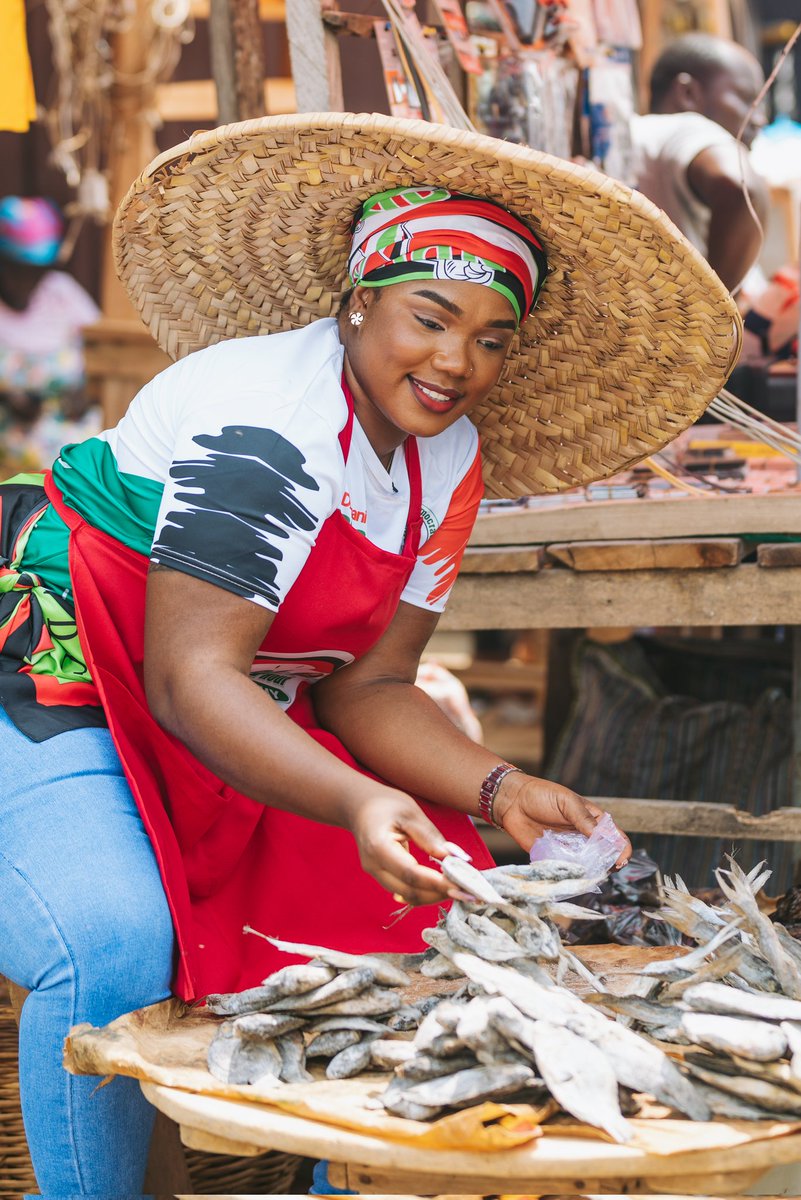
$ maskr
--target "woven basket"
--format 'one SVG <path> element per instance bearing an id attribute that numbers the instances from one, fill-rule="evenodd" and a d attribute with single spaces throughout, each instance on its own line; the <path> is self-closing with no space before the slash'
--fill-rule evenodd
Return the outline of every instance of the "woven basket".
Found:
<path id="1" fill-rule="evenodd" d="M 0 987 L 0 1196 L 38 1192 L 26 1140 L 20 1105 L 18 1066 L 18 1030 L 6 987 L 4 983 Z M 274 1150 L 254 1157 L 235 1157 L 185 1149 L 186 1158 L 194 1193 L 201 1195 L 232 1195 L 287 1194 L 292 1192 L 292 1185 L 302 1159 L 294 1155 Z"/>
<path id="2" fill-rule="evenodd" d="M 16 1195 L 37 1192 L 37 1188 L 26 1140 L 20 1106 L 18 1068 L 18 1030 L 5 985 L 0 988 L 0 1194 Z"/>
<path id="3" fill-rule="evenodd" d="M 300 1165 L 303 1160 L 298 1156 L 278 1151 L 270 1151 L 257 1156 L 249 1157 L 230 1156 L 185 1149 L 186 1157 L 194 1192 L 199 1195 L 244 1196 L 267 1194 L 292 1195 L 294 1181 Z"/>

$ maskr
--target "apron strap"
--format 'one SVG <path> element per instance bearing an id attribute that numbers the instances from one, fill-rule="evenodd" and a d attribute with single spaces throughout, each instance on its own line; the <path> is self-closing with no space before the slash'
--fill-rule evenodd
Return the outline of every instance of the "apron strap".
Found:
<path id="1" fill-rule="evenodd" d="M 44 475 L 44 488 L 48 498 L 59 516 L 70 529 L 74 530 L 84 523 L 83 518 L 66 504 L 60 491 L 52 476 L 52 471 L 48 470 Z"/>
<path id="2" fill-rule="evenodd" d="M 404 452 L 410 488 L 410 501 L 403 550 L 403 554 L 416 559 L 419 548 L 422 526 L 422 477 L 417 440 L 409 435 L 404 442 Z"/>

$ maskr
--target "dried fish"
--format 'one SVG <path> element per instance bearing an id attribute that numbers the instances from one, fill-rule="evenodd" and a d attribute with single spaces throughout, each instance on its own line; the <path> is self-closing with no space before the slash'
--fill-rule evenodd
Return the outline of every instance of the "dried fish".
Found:
<path id="1" fill-rule="evenodd" d="M 445 921 L 445 932 L 457 948 L 467 949 L 488 961 L 501 962 L 512 960 L 520 956 L 520 947 L 512 937 L 501 929 L 488 917 L 467 912 L 463 904 L 458 901 L 454 901 Z"/>
<path id="2" fill-rule="evenodd" d="M 376 980 L 372 967 L 359 967 L 343 971 L 328 983 L 309 992 L 296 996 L 283 997 L 264 1007 L 269 1011 L 311 1012 L 338 1002 L 350 1000 L 369 989 Z"/>
<path id="3" fill-rule="evenodd" d="M 410 1120 L 425 1121 L 436 1117 L 442 1110 L 440 1106 L 426 1106 L 408 1099 L 407 1094 L 408 1086 L 403 1079 L 396 1077 L 390 1083 L 379 1099 L 377 1103 L 393 1114 Z"/>
<path id="4" fill-rule="evenodd" d="M 441 862 L 442 872 L 449 881 L 462 891 L 485 903 L 503 902 L 503 898 L 491 884 L 486 875 L 462 860 L 453 856 L 446 856 Z"/>
<path id="5" fill-rule="evenodd" d="M 306 1055 L 303 1035 L 295 1030 L 280 1036 L 276 1039 L 276 1044 L 281 1060 L 281 1069 L 280 1078 L 287 1083 L 296 1083 L 311 1082 L 313 1077 L 306 1068 Z"/>
<path id="6" fill-rule="evenodd" d="M 412 1082 L 425 1080 L 445 1075 L 453 1074 L 457 1071 L 476 1066 L 477 1062 L 474 1055 L 469 1053 L 465 1053 L 447 1060 L 424 1054 L 419 1054 L 396 1068 L 396 1075 L 401 1079 Z"/>
<path id="7" fill-rule="evenodd" d="M 495 1098 L 517 1092 L 535 1079 L 534 1073 L 526 1063 L 500 1065 L 493 1067 L 474 1067 L 412 1085 L 405 1090 L 407 1101 L 429 1107 L 455 1107 L 480 1100 Z"/>
<path id="8" fill-rule="evenodd" d="M 261 934 L 248 925 L 243 930 L 263 937 L 278 949 L 287 953 L 306 956 L 316 959 L 339 970 L 358 969 L 366 967 L 372 969 L 375 981 L 383 985 L 404 987 L 411 983 L 408 974 L 391 960 L 396 956 L 388 955 L 359 955 L 303 943 L 288 942 Z M 411 959 L 415 960 L 416 956 L 412 954 Z M 408 956 L 400 956 L 404 959 Z"/>
<path id="9" fill-rule="evenodd" d="M 722 945 L 738 935 L 737 923 L 735 922 L 718 930 L 709 941 L 686 954 L 669 960 L 658 960 L 641 968 L 641 974 L 669 980 L 676 980 L 685 978 L 704 965 L 709 955 L 713 953 Z"/>
<path id="10" fill-rule="evenodd" d="M 684 991 L 683 1000 L 692 1010 L 725 1015 L 739 1015 L 758 1018 L 769 1021 L 801 1021 L 801 1001 L 776 994 L 747 992 L 718 982 L 709 982 L 696 985 Z"/>
<path id="11" fill-rule="evenodd" d="M 397 1066 L 408 1061 L 416 1055 L 415 1049 L 410 1041 L 382 1039 L 378 1037 L 371 1045 L 371 1064 L 380 1068 L 393 1069 Z"/>
<path id="12" fill-rule="evenodd" d="M 461 977 L 459 972 L 450 959 L 441 953 L 439 953 L 432 959 L 427 961 L 421 968 L 421 973 L 427 978 L 438 980 L 449 980 Z"/>
<path id="13" fill-rule="evenodd" d="M 455 1032 L 463 1045 L 472 1050 L 479 1062 L 485 1065 L 516 1061 L 516 1056 L 504 1037 L 495 1029 L 492 1023 L 491 1002 L 481 997 L 476 997 L 463 1007 Z"/>
<path id="14" fill-rule="evenodd" d="M 326 1069 L 326 1076 L 330 1079 L 340 1079 L 349 1078 L 362 1072 L 368 1068 L 370 1064 L 372 1043 L 375 1039 L 372 1035 L 367 1035 L 359 1043 L 346 1048 L 341 1051 L 331 1059 Z"/>
<path id="15" fill-rule="evenodd" d="M 262 1011 L 279 999 L 307 993 L 324 985 L 335 978 L 335 971 L 329 966 L 311 967 L 306 963 L 283 968 L 267 978 L 260 986 L 233 993 L 211 994 L 206 997 L 206 1005 L 209 1011 L 217 1015 L 230 1016 Z"/>
<path id="16" fill-rule="evenodd" d="M 260 1038 L 264 1040 L 272 1040 L 284 1034 L 302 1028 L 305 1019 L 291 1014 L 275 1013 L 252 1013 L 232 1018 L 224 1024 L 233 1028 L 237 1035 L 242 1038 Z"/>
<path id="17" fill-rule="evenodd" d="M 727 976 L 735 974 L 744 965 L 747 953 L 746 949 L 741 943 L 731 946 L 711 959 L 685 978 L 676 980 L 665 985 L 659 996 L 660 1002 L 665 1002 L 682 997 L 687 988 L 702 982 L 721 980 Z"/>
<path id="18" fill-rule="evenodd" d="M 748 1103 L 729 1093 L 720 1091 L 717 1087 L 699 1081 L 695 1083 L 696 1088 L 706 1101 L 713 1115 L 731 1119 L 754 1120 L 766 1120 L 769 1115 L 764 1109 Z M 777 1114 L 771 1113 L 769 1117 L 774 1118 Z M 792 1114 L 786 1114 L 792 1119 Z"/>
<path id="19" fill-rule="evenodd" d="M 628 994 L 621 995 L 602 992 L 590 994 L 584 997 L 586 1002 L 647 1026 L 669 1027 L 678 1029 L 685 1011 L 673 1005 L 665 1005 L 640 997 Z"/>
<path id="20" fill-rule="evenodd" d="M 336 1030 L 344 1030 L 359 1031 L 365 1033 L 373 1033 L 383 1036 L 391 1036 L 386 1025 L 374 1019 L 366 1017 L 343 1015 L 327 1017 L 319 1017 L 313 1014 L 310 1019 L 305 1022 L 305 1028 L 308 1032 L 321 1033 Z"/>
<path id="21" fill-rule="evenodd" d="M 790 1055 L 790 1061 L 789 1066 L 792 1079 L 801 1083 L 801 1026 L 793 1022 L 782 1021 L 780 1027 L 786 1038 Z"/>
<path id="22" fill-rule="evenodd" d="M 348 999 L 342 999 L 334 1003 L 316 1007 L 312 1010 L 315 1016 L 330 1015 L 370 1016 L 385 1015 L 396 1011 L 402 1005 L 397 992 L 389 988 L 371 987 Z"/>
<path id="23" fill-rule="evenodd" d="M 746 876 L 733 859 L 729 858 L 730 870 L 718 869 L 716 877 L 733 910 L 742 917 L 749 931 L 753 936 L 761 953 L 775 974 L 783 993 L 790 998 L 801 1000 L 801 976 L 794 961 L 783 947 L 773 923 L 759 909 L 755 895 L 771 872 L 758 877 Z"/>
<path id="24" fill-rule="evenodd" d="M 423 1016 L 420 1006 L 416 1005 L 404 1005 L 387 1018 L 386 1024 L 389 1029 L 398 1032 L 410 1031 L 417 1028 Z"/>
<path id="25" fill-rule="evenodd" d="M 350 1046 L 357 1044 L 361 1041 L 362 1035 L 358 1030 L 346 1029 L 337 1029 L 318 1034 L 311 1040 L 306 1048 L 306 1058 L 322 1057 L 331 1058 Z"/>
<path id="26" fill-rule="evenodd" d="M 632 1130 L 620 1111 L 618 1095 L 618 1082 L 612 1066 L 600 1049 L 565 1028 L 543 1021 L 537 1021 L 532 1031 L 533 1050 L 537 1067 L 551 1094 L 565 1110 L 577 1118 L 602 1129 L 617 1141 L 625 1143 L 632 1139 Z"/>
<path id="27" fill-rule="evenodd" d="M 227 1084 L 248 1085 L 267 1077 L 279 1080 L 282 1066 L 281 1056 L 274 1042 L 253 1038 L 241 1038 L 231 1022 L 223 1022 L 209 1046 L 207 1054 L 208 1071 L 216 1078 Z"/>
<path id="28" fill-rule="evenodd" d="M 767 1022 L 739 1016 L 726 1016 L 697 1012 L 684 1012 L 680 1019 L 681 1029 L 692 1043 L 713 1051 L 739 1055 L 741 1057 L 759 1062 L 771 1062 L 781 1058 L 787 1048 L 787 1038 L 781 1028 Z"/>
<path id="29" fill-rule="evenodd" d="M 707 1084 L 732 1095 L 746 1103 L 770 1112 L 798 1116 L 801 1112 L 801 1095 L 787 1088 L 780 1087 L 773 1083 L 747 1076 L 739 1073 L 735 1076 L 728 1076 L 720 1072 L 707 1069 L 700 1065 L 701 1057 L 687 1055 L 685 1061 L 687 1068 L 692 1075 Z"/>

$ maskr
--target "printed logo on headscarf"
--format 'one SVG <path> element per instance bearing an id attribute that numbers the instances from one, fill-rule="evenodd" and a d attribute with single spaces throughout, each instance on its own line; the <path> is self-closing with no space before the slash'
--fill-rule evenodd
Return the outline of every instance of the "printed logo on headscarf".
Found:
<path id="1" fill-rule="evenodd" d="M 293 653 L 272 653 L 265 651 L 258 651 L 250 670 L 250 678 L 267 692 L 274 701 L 283 709 L 290 707 L 297 697 L 302 686 L 307 687 L 330 675 L 336 670 L 354 661 L 354 655 L 343 651 L 323 650 Z"/>
<path id="2" fill-rule="evenodd" d="M 433 265 L 432 277 L 436 279 L 453 280 L 489 285 L 495 279 L 495 271 L 480 260 L 469 260 L 458 258 L 436 260 Z"/>

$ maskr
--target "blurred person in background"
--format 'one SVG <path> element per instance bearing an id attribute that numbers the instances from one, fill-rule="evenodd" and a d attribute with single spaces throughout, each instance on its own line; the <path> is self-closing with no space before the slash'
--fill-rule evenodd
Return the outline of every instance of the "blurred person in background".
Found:
<path id="1" fill-rule="evenodd" d="M 48 199 L 7 196 L 0 200 L 0 475 L 9 475 L 20 469 L 37 470 L 50 465 L 64 441 L 79 441 L 99 429 L 99 416 L 90 409 L 86 393 L 82 329 L 96 321 L 101 313 L 91 297 L 72 276 L 56 268 L 65 222 L 57 206 Z"/>
<path id="2" fill-rule="evenodd" d="M 796 353 L 799 306 L 798 270 L 792 266 L 784 267 L 768 280 L 757 265 L 770 206 L 769 188 L 750 163 L 749 149 L 767 120 L 763 105 L 755 103 L 765 81 L 761 65 L 749 51 L 733 41 L 705 33 L 689 33 L 671 42 L 656 60 L 650 78 L 650 113 L 633 118 L 634 186 L 663 209 L 686 237 L 697 247 L 736 298 L 745 321 L 744 361 L 769 361 Z"/>

